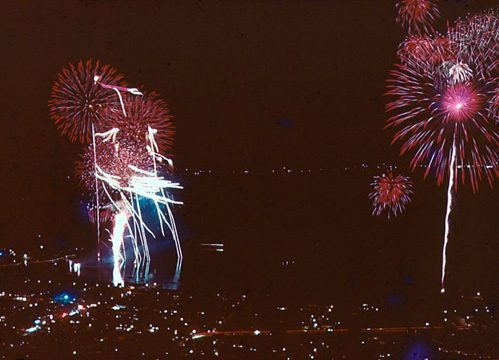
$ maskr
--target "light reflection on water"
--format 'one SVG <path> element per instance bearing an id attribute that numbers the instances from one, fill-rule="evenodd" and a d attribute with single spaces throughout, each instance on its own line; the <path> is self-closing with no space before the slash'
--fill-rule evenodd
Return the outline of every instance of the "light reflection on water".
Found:
<path id="1" fill-rule="evenodd" d="M 129 284 L 142 285 L 152 285 L 171 290 L 178 290 L 180 285 L 181 265 L 181 261 L 174 259 L 170 250 L 159 250 L 151 254 L 151 261 L 142 261 L 137 264 L 132 257 L 126 257 L 117 261 L 113 261 L 112 256 L 104 257 L 99 263 L 91 257 L 75 260 L 68 260 L 69 270 L 71 274 L 86 281 L 93 282 L 104 282 L 111 283 L 115 286 L 124 286 Z"/>

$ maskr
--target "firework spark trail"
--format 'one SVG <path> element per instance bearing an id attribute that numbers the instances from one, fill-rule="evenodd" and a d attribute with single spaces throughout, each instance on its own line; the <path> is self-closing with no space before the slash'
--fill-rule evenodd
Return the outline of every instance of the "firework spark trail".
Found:
<path id="1" fill-rule="evenodd" d="M 138 215 L 139 219 L 141 219 L 140 225 L 141 227 L 141 232 L 142 236 L 140 236 L 141 243 L 146 263 L 150 263 L 150 255 L 147 243 L 147 238 L 145 232 L 145 224 L 142 220 L 143 219 L 138 196 L 134 196 L 136 203 Z M 153 233 L 151 232 L 152 236 L 155 237 Z"/>
<path id="2" fill-rule="evenodd" d="M 130 93 L 134 95 L 143 95 L 138 89 L 134 88 L 129 88 L 121 86 L 116 86 L 105 84 L 99 81 L 101 76 L 94 76 L 94 83 L 98 84 L 102 87 L 106 89 L 111 89 L 117 92 L 124 115 L 127 117 L 122 97 L 119 91 L 125 91 Z M 95 191 L 97 211 L 97 234 L 98 238 L 97 242 L 99 245 L 100 237 L 100 231 L 99 216 L 98 214 L 99 210 L 98 187 L 98 180 L 96 175 L 95 178 Z M 116 139 L 116 135 L 119 130 L 114 128 L 109 131 L 100 135 L 104 137 L 104 142 L 108 141 L 111 137 L 113 139 L 113 143 Z M 96 169 L 97 165 L 96 153 L 94 124 L 92 124 L 92 132 L 94 155 L 94 161 L 95 173 L 97 173 Z M 134 252 L 137 260 L 137 244 L 133 240 Z M 100 261 L 100 251 L 98 248 L 97 255 L 97 260 Z M 104 136 L 110 134 L 106 137 Z"/>
<path id="3" fill-rule="evenodd" d="M 95 137 L 101 137 L 104 139 L 101 141 L 105 142 L 107 142 L 111 139 L 114 144 L 116 141 L 116 136 L 119 131 L 119 129 L 117 128 L 112 128 L 111 130 L 101 133 L 97 133 L 96 132 Z"/>
<path id="4" fill-rule="evenodd" d="M 168 204 L 166 204 L 167 209 L 170 222 L 168 222 L 159 208 L 159 205 L 155 201 L 155 203 L 157 209 L 158 217 L 163 217 L 159 219 L 160 226 L 162 235 L 164 236 L 164 231 L 163 222 L 167 224 L 173 236 L 177 254 L 177 262 L 176 269 L 175 282 L 178 281 L 180 274 L 183 257 L 177 230 L 173 215 L 170 209 Z M 154 136 L 158 131 L 150 126 L 148 126 L 148 132 L 147 130 L 146 138 L 149 143 L 147 148 L 153 160 L 154 176 L 157 176 L 157 168 L 156 159 L 158 158 L 160 161 L 165 160 L 167 161 L 170 167 L 173 167 L 173 163 L 170 159 L 163 156 L 158 153 L 159 148 Z M 162 188 L 161 190 L 161 194 L 164 198 L 166 196 Z"/>
<path id="5" fill-rule="evenodd" d="M 119 186 L 119 180 L 118 182 L 119 177 L 111 175 L 105 173 L 98 167 L 98 169 L 103 175 L 98 174 L 96 175 L 99 179 L 104 181 L 109 184 L 112 188 L 120 190 L 120 194 L 122 198 L 123 203 L 129 213 L 132 214 L 132 218 L 134 219 L 144 232 L 143 233 L 145 237 L 145 229 L 154 237 L 154 233 L 146 226 L 141 217 L 139 213 L 134 209 L 133 204 L 134 194 L 130 191 L 128 191 L 131 201 L 128 201 L 121 190 L 122 190 Z M 111 196 L 105 185 L 103 187 L 105 192 L 109 199 L 118 210 L 120 207 L 117 203 L 113 201 Z"/>
<path id="6" fill-rule="evenodd" d="M 158 216 L 162 235 L 165 236 L 163 222 L 167 225 L 173 237 L 177 254 L 177 261 L 174 282 L 177 282 L 180 276 L 183 257 L 182 251 L 174 218 L 168 203 L 164 203 L 167 210 L 169 219 L 167 220 L 159 207 L 159 202 L 154 200 Z M 147 172 L 130 165 L 129 167 L 133 170 L 151 176 L 151 178 L 157 178 L 157 168 L 156 159 L 163 160 L 163 159 L 167 161 L 169 165 L 173 167 L 173 164 L 171 160 L 157 153 L 159 147 L 156 142 L 154 136 L 158 131 L 148 126 L 148 130 L 146 134 L 146 139 L 149 143 L 147 148 L 153 160 L 153 164 L 154 172 Z M 167 198 L 162 187 L 160 185 L 161 198 Z"/>
<path id="7" fill-rule="evenodd" d="M 177 230 L 170 204 L 183 204 L 181 202 L 170 199 L 165 195 L 165 189 L 171 188 L 182 189 L 180 185 L 157 176 L 156 173 L 143 170 L 132 165 L 127 166 L 137 174 L 130 177 L 127 185 L 122 185 L 119 176 L 109 174 L 105 172 L 97 165 L 97 171 L 95 176 L 105 184 L 120 192 L 123 204 L 133 220 L 133 229 L 130 233 L 135 255 L 135 262 L 139 269 L 143 265 L 148 266 L 150 259 L 146 231 L 154 237 L 154 233 L 149 229 L 143 220 L 138 196 L 150 199 L 154 202 L 158 214 L 158 218 L 162 229 L 164 223 L 168 227 L 173 238 L 177 253 L 177 258 L 176 271 L 174 281 L 178 281 L 180 274 L 183 257 Z M 120 207 L 113 200 L 105 185 L 104 190 L 110 201 L 119 209 Z M 160 208 L 160 204 L 166 206 L 168 217 L 167 219 Z M 139 245 L 139 241 L 144 254 L 144 258 L 140 257 Z M 129 195 L 130 200 L 127 200 L 125 193 Z"/>
<path id="8" fill-rule="evenodd" d="M 125 117 L 127 116 L 125 109 L 125 107 L 122 96 L 120 92 L 122 91 L 132 93 L 130 94 L 142 96 L 143 94 L 136 88 L 126 88 L 128 87 L 114 85 L 106 84 L 100 81 L 100 76 L 96 75 L 95 77 L 94 75 L 94 83 L 100 85 L 102 88 L 114 90 L 117 94 L 119 98 L 123 113 L 124 113 Z"/>
<path id="9" fill-rule="evenodd" d="M 96 176 L 95 179 L 95 188 L 96 210 L 96 220 L 97 242 L 97 261 L 100 262 L 100 250 L 99 246 L 100 240 L 100 230 L 99 207 L 98 184 L 98 180 Z M 93 122 L 92 124 L 92 140 L 93 148 L 94 164 L 94 168 L 95 174 L 97 171 L 97 158 L 96 151 L 95 132 L 95 128 Z"/>
<path id="10" fill-rule="evenodd" d="M 143 263 L 143 259 L 141 254 L 139 248 L 137 240 L 137 226 L 138 228 L 137 214 L 133 208 L 133 205 L 121 193 L 122 200 L 119 204 L 113 200 L 104 183 L 103 186 L 104 191 L 115 208 L 118 209 L 125 207 L 127 214 L 132 214 L 133 216 L 128 215 L 127 220 L 127 224 L 130 230 L 130 224 L 128 220 L 132 216 L 134 230 L 129 236 L 131 240 L 135 258 L 134 263 L 134 267 L 141 267 Z M 133 194 L 129 194 L 131 199 L 133 198 Z M 147 228 L 148 231 L 154 236 L 154 234 Z M 141 235 L 141 239 L 146 235 Z M 125 239 L 123 237 L 123 243 L 124 243 Z M 142 221 L 141 217 L 138 219 Z M 122 238 L 124 234 L 124 232 L 121 236 Z M 113 237 L 113 234 L 110 235 Z M 124 250 L 124 254 L 126 253 Z"/>
<path id="11" fill-rule="evenodd" d="M 174 282 L 178 282 L 180 276 L 183 258 L 183 256 L 179 238 L 174 219 L 173 214 L 168 204 L 166 205 L 170 221 L 170 223 L 173 228 L 172 232 L 174 239 L 177 252 L 177 259 L 176 270 L 174 280 Z"/>
<path id="12" fill-rule="evenodd" d="M 94 78 L 94 83 L 105 89 L 113 89 L 118 95 L 124 116 L 127 116 L 124 103 L 120 91 L 128 92 L 134 95 L 142 96 L 143 94 L 136 88 L 129 88 L 122 86 L 112 85 L 106 84 L 100 81 L 101 77 L 96 75 Z M 120 129 L 114 128 L 104 133 L 95 134 L 94 124 L 92 122 L 92 134 L 94 157 L 94 162 L 95 174 L 97 174 L 97 161 L 95 136 L 103 137 L 103 142 L 106 142 L 112 139 L 112 143 L 116 141 L 116 136 Z M 98 189 L 98 177 L 95 175 L 95 193 L 96 201 L 97 223 L 97 243 L 99 247 L 100 240 L 99 208 Z M 137 260 L 137 245 L 135 241 L 132 241 L 136 260 Z M 146 258 L 150 259 L 147 246 L 143 246 L 146 252 Z M 100 250 L 98 246 L 97 254 L 97 261 L 100 261 Z"/>
<path id="13" fill-rule="evenodd" d="M 442 252 L 442 266 L 441 289 L 441 293 L 445 293 L 445 286 L 444 284 L 445 280 L 446 258 L 446 251 L 448 243 L 449 238 L 450 222 L 450 215 L 452 208 L 453 193 L 452 193 L 454 185 L 456 153 L 456 146 L 454 141 L 453 143 L 452 150 L 450 167 L 449 172 L 449 182 L 447 192 L 447 202 L 445 222 L 445 227 L 444 240 Z"/>

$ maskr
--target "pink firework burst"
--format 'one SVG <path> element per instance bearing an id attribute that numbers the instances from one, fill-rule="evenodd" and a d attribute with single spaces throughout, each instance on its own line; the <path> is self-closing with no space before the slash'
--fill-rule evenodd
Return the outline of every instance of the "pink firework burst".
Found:
<path id="1" fill-rule="evenodd" d="M 495 177 L 499 177 L 499 133 L 497 129 L 497 109 L 499 29 L 496 10 L 457 21 L 448 31 L 446 35 L 449 53 L 443 56 L 441 51 L 428 45 L 427 38 L 409 37 L 402 45 L 399 51 L 399 57 L 402 64 L 397 64 L 388 81 L 388 95 L 394 99 L 386 105 L 386 110 L 396 114 L 389 118 L 386 126 L 397 129 L 392 142 L 401 142 L 401 154 L 408 153 L 412 155 L 411 168 L 422 167 L 426 168 L 425 177 L 430 173 L 435 173 L 439 186 L 448 175 L 447 201 L 442 259 L 441 293 L 445 291 L 446 252 L 450 231 L 450 215 L 452 210 L 453 194 L 457 187 L 459 176 L 464 184 L 468 178 L 474 193 L 478 190 L 478 183 L 485 177 L 491 186 Z M 415 12 L 414 8 L 409 13 L 405 12 L 405 20 L 411 19 Z M 405 5 L 417 3 L 421 5 L 423 1 L 402 1 Z M 437 55 L 433 58 L 432 51 Z"/>
<path id="2" fill-rule="evenodd" d="M 390 218 L 393 214 L 394 217 L 403 212 L 408 203 L 411 201 L 411 197 L 413 193 L 413 184 L 409 177 L 407 177 L 400 175 L 395 176 L 390 172 L 381 176 L 374 176 L 372 184 L 371 182 L 372 191 L 369 196 L 373 203 L 373 210 L 372 214 L 378 216 L 384 213 Z"/>
<path id="3" fill-rule="evenodd" d="M 140 142 L 145 141 L 150 127 L 155 133 L 154 138 L 158 146 L 160 151 L 165 151 L 170 150 L 173 144 L 174 128 L 167 104 L 159 95 L 154 92 L 143 96 L 137 96 L 126 94 L 123 97 L 126 114 L 118 108 L 111 108 L 107 114 L 109 122 L 111 126 L 119 129 L 118 137 L 122 140 Z"/>
<path id="4" fill-rule="evenodd" d="M 430 0 L 401 0 L 397 5 L 398 12 L 396 20 L 404 26 L 408 28 L 409 33 L 432 33 L 432 24 L 439 15 L 439 11 L 434 1 Z"/>
<path id="5" fill-rule="evenodd" d="M 440 110 L 443 116 L 443 121 L 459 123 L 460 122 L 471 121 L 475 114 L 479 112 L 483 105 L 481 102 L 482 98 L 479 93 L 475 90 L 471 84 L 459 83 L 445 89 L 439 103 Z"/>
<path id="6" fill-rule="evenodd" d="M 487 77 L 493 75 L 497 76 L 499 52 L 499 8 L 491 10 L 459 20 L 448 30 L 448 37 L 455 47 L 456 51 L 456 60 L 474 67 L 477 73 L 476 76 Z"/>
<path id="7" fill-rule="evenodd" d="M 401 154 L 412 153 L 411 167 L 426 167 L 425 176 L 432 172 L 436 175 L 438 184 L 442 183 L 449 171 L 454 147 L 457 169 L 453 173 L 456 178 L 460 172 L 462 182 L 469 178 L 474 192 L 478 189 L 478 182 L 485 177 L 491 185 L 495 176 L 499 175 L 497 164 L 499 136 L 496 128 L 497 114 L 497 99 L 498 77 L 493 74 L 497 72 L 498 39 L 499 33 L 497 12 L 492 11 L 481 15 L 460 20 L 451 28 L 446 36 L 448 40 L 448 56 L 437 61 L 429 61 L 432 46 L 426 43 L 434 37 L 418 36 L 409 37 L 400 56 L 402 63 L 391 71 L 387 94 L 395 98 L 385 106 L 388 111 L 396 112 L 388 121 L 387 126 L 398 129 L 392 142 L 402 142 Z M 408 47 L 409 43 L 421 40 L 424 45 Z M 457 181 L 452 182 L 457 186 Z"/>
<path id="8" fill-rule="evenodd" d="M 131 169 L 130 165 L 145 171 L 150 171 L 154 170 L 154 163 L 146 148 L 146 141 L 140 142 L 127 140 L 119 142 L 110 142 L 96 141 L 95 158 L 94 157 L 94 145 L 90 144 L 80 158 L 75 167 L 75 174 L 80 179 L 80 183 L 84 191 L 91 196 L 95 194 L 96 188 L 96 179 L 95 177 L 97 172 L 95 164 L 105 173 L 118 178 L 120 185 L 127 186 L 130 179 L 133 175 L 137 175 L 137 172 Z M 109 201 L 104 188 L 103 182 L 98 181 L 98 191 L 100 202 L 105 203 Z M 110 187 L 106 188 L 110 195 L 115 195 L 113 190 Z"/>
<path id="9" fill-rule="evenodd" d="M 392 77 L 388 81 L 388 94 L 396 99 L 386 105 L 387 111 L 397 111 L 387 122 L 387 126 L 398 129 L 391 143 L 402 142 L 401 154 L 412 153 L 411 168 L 426 167 L 425 176 L 431 173 L 436 175 L 438 185 L 442 183 L 450 167 L 452 150 L 455 144 L 456 150 L 456 163 L 459 171 L 455 171 L 455 177 L 460 171 L 463 184 L 468 176 L 474 191 L 478 190 L 478 182 L 485 176 L 491 185 L 493 181 L 494 175 L 499 176 L 497 165 L 499 137 L 495 124 L 487 105 L 492 101 L 497 82 L 494 78 L 484 82 L 475 78 L 473 82 L 468 82 L 442 86 L 437 80 L 435 76 L 425 75 L 404 65 L 398 65 L 391 73 Z"/>
<path id="10" fill-rule="evenodd" d="M 104 87 L 95 80 L 97 76 L 103 83 L 124 87 L 126 83 L 116 70 L 109 65 L 101 65 L 99 61 L 88 60 L 85 62 L 81 61 L 76 65 L 70 64 L 59 73 L 52 89 L 49 102 L 49 112 L 59 131 L 63 134 L 68 136 L 71 140 L 87 143 L 91 140 L 92 126 L 98 129 L 105 123 L 104 114 L 109 106 L 119 104 L 119 99 L 112 89 Z"/>

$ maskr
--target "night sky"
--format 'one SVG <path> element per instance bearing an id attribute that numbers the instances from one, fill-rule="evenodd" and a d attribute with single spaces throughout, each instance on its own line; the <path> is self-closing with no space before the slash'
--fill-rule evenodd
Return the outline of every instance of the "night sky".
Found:
<path id="1" fill-rule="evenodd" d="M 388 146 L 392 133 L 384 131 L 385 78 L 396 58 L 396 48 L 406 32 L 395 21 L 395 2 L 382 0 L 283 1 L 56 1 L 32 2 L 2 1 L 0 5 L 1 83 L 0 87 L 2 203 L 0 237 L 5 244 L 17 244 L 33 240 L 39 233 L 48 237 L 66 237 L 77 218 L 73 211 L 79 195 L 77 182 L 73 178 L 73 166 L 81 147 L 60 136 L 48 115 L 47 103 L 51 86 L 59 70 L 69 62 L 92 58 L 111 64 L 124 74 L 130 84 L 157 91 L 169 102 L 177 130 L 174 152 L 177 166 L 183 168 L 210 168 L 228 170 L 236 168 L 269 169 L 284 165 L 294 167 L 333 168 L 366 162 L 391 161 L 408 162 L 406 158 L 398 159 L 397 148 Z M 441 1 L 440 10 L 444 19 L 452 19 L 496 5 L 496 1 L 450 1 Z M 443 30 L 446 20 L 440 19 L 436 28 Z"/>

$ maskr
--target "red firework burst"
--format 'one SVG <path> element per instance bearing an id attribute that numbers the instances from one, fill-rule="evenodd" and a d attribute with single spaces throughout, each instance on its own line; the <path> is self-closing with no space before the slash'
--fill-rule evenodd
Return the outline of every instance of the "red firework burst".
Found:
<path id="1" fill-rule="evenodd" d="M 122 76 L 113 68 L 109 65 L 101 65 L 99 61 L 88 60 L 85 62 L 81 61 L 76 65 L 70 64 L 59 73 L 52 89 L 49 102 L 49 112 L 59 131 L 64 135 L 68 135 L 71 141 L 90 142 L 93 124 L 97 129 L 103 125 L 105 112 L 110 105 L 119 104 L 119 99 L 113 90 L 102 86 L 94 80 L 97 75 L 101 82 L 118 86 L 126 86 Z"/>
<path id="2" fill-rule="evenodd" d="M 119 129 L 119 138 L 126 141 L 130 141 L 141 142 L 146 140 L 146 135 L 148 132 L 149 127 L 157 131 L 154 138 L 158 145 L 160 151 L 166 151 L 171 149 L 173 142 L 174 129 L 171 116 L 166 102 L 155 93 L 151 93 L 143 96 L 137 96 L 125 94 L 123 98 L 126 115 L 120 109 L 116 108 L 111 109 L 107 114 L 110 125 Z"/>
<path id="3" fill-rule="evenodd" d="M 397 54 L 401 62 L 402 63 L 411 66 L 411 68 L 418 69 L 425 72 L 430 71 L 437 65 L 455 59 L 455 54 L 453 44 L 446 36 L 440 35 L 409 35 L 400 45 Z"/>
<path id="4" fill-rule="evenodd" d="M 380 215 L 385 213 L 390 219 L 391 215 L 396 216 L 404 211 L 405 208 L 410 201 L 413 193 L 413 184 L 409 177 L 398 175 L 394 178 L 393 173 L 389 172 L 380 176 L 374 176 L 372 184 L 371 182 L 372 191 L 369 196 L 373 203 L 373 215 Z"/>
<path id="5" fill-rule="evenodd" d="M 431 0 L 401 0 L 397 5 L 398 12 L 396 20 L 408 28 L 409 33 L 432 33 L 432 23 L 439 15 L 439 10 L 435 3 Z"/>
<path id="6" fill-rule="evenodd" d="M 432 171 L 437 176 L 437 184 L 441 184 L 449 169 L 454 145 L 456 149 L 456 161 L 457 167 L 456 176 L 460 171 L 462 183 L 468 176 L 474 192 L 478 189 L 478 184 L 484 175 L 492 185 L 494 175 L 499 176 L 497 165 L 499 138 L 494 119 L 488 109 L 494 98 L 494 93 L 497 86 L 497 78 L 484 79 L 474 75 L 470 81 L 447 82 L 439 80 L 437 71 L 425 75 L 406 65 L 398 65 L 391 73 L 392 77 L 388 81 L 388 95 L 394 96 L 395 100 L 387 104 L 386 110 L 398 112 L 388 120 L 387 126 L 398 129 L 392 142 L 402 141 L 401 154 L 412 153 L 411 165 L 413 169 L 417 167 L 426 167 L 425 177 Z M 472 68 L 472 75 L 476 73 Z"/>
<path id="7" fill-rule="evenodd" d="M 391 72 L 391 77 L 388 81 L 388 94 L 396 98 L 386 106 L 387 111 L 398 112 L 388 120 L 387 127 L 393 127 L 398 129 L 392 142 L 402 141 L 401 154 L 408 152 L 413 154 L 411 167 L 426 167 L 426 175 L 434 171 L 439 185 L 449 170 L 454 144 L 455 148 L 457 170 L 455 176 L 460 172 L 462 183 L 469 176 L 473 191 L 477 191 L 479 181 L 485 176 L 491 185 L 495 176 L 499 176 L 499 170 L 497 166 L 499 137 L 496 127 L 497 115 L 497 99 L 498 77 L 493 75 L 497 70 L 498 43 L 499 31 L 497 17 L 497 12 L 492 11 L 481 15 L 458 21 L 449 31 L 446 37 L 449 38 L 451 55 L 439 62 L 417 61 L 420 56 L 418 51 L 409 61 L 404 61 Z M 426 71 L 420 71 L 422 65 Z"/>

